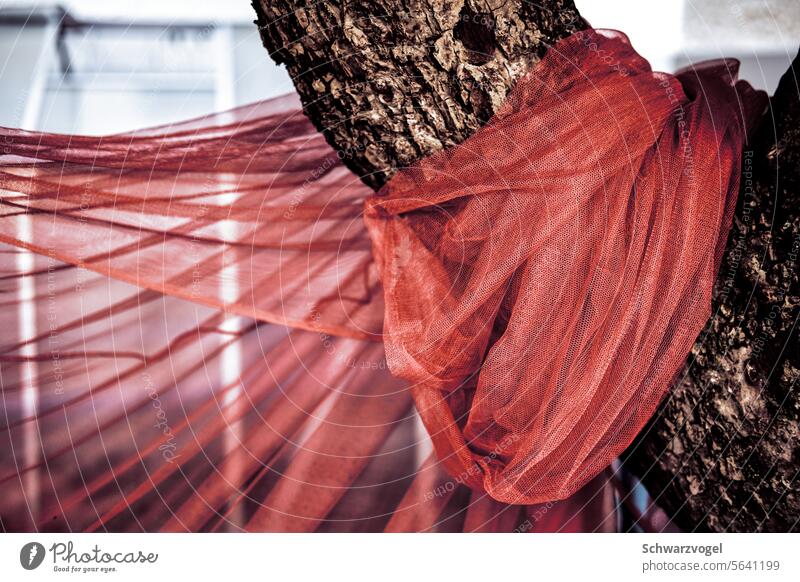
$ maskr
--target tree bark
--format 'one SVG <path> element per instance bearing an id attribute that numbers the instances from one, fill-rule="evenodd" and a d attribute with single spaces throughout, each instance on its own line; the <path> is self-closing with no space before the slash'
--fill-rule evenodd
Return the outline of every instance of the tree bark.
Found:
<path id="1" fill-rule="evenodd" d="M 795 527 L 800 514 L 797 482 L 800 399 L 796 396 L 800 369 L 796 327 L 799 299 L 797 268 L 800 221 L 800 142 L 797 79 L 788 73 L 773 101 L 769 121 L 746 151 L 743 182 L 736 218 L 717 285 L 714 315 L 695 345 L 680 378 L 648 427 L 628 450 L 627 464 L 635 469 L 661 506 L 686 530 L 737 531 L 782 531 Z M 346 165 L 376 190 L 397 170 L 441 148 L 461 142 L 483 124 L 501 104 L 514 83 L 554 42 L 586 26 L 571 0 L 547 0 L 537 3 L 521 0 L 329 0 L 306 5 L 299 0 L 253 0 L 264 45 L 276 62 L 286 65 L 310 119 L 342 155 Z"/>
<path id="2" fill-rule="evenodd" d="M 309 118 L 332 146 L 340 151 L 346 165 L 376 190 L 400 168 L 445 147 L 462 141 L 487 121 L 505 99 L 510 87 L 545 53 L 547 46 L 585 26 L 571 0 L 547 0 L 541 3 L 524 0 L 341 0 L 307 3 L 300 0 L 254 0 L 262 39 L 273 60 L 287 67 Z"/>

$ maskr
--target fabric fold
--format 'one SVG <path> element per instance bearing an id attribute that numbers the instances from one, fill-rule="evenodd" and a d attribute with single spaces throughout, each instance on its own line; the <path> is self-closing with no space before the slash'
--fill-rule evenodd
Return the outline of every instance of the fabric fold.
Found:
<path id="1" fill-rule="evenodd" d="M 407 380 L 441 461 L 455 474 L 471 475 L 470 484 L 504 503 L 539 504 L 573 495 L 624 450 L 653 413 L 710 314 L 711 294 L 738 191 L 741 152 L 748 131 L 767 107 L 765 95 L 736 80 L 736 63 L 728 61 L 699 65 L 676 76 L 653 72 L 621 33 L 585 30 L 557 44 L 516 86 L 496 116 L 461 145 L 439 152 L 404 170 L 366 203 L 365 215 L 385 296 L 384 342 L 391 372 Z"/>

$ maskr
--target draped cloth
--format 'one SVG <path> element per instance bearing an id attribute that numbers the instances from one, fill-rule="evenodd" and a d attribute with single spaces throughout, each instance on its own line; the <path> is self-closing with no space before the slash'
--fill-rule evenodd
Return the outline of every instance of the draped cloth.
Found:
<path id="1" fill-rule="evenodd" d="M 735 61 L 708 62 L 674 76 L 653 72 L 621 33 L 589 30 L 557 43 L 517 84 L 497 114 L 469 139 L 401 171 L 380 191 L 372 194 L 340 161 L 355 152 L 333 150 L 302 114 L 295 97 L 285 97 L 175 125 L 104 137 L 70 136 L 0 129 L 0 299 L 0 359 L 9 459 L 2 463 L 0 517 L 26 511 L 29 528 L 187 530 L 232 528 L 265 531 L 390 530 L 539 531 L 551 529 L 601 529 L 613 520 L 607 468 L 649 420 L 710 314 L 711 294 L 736 200 L 742 146 L 766 106 L 765 96 L 736 79 Z M 435 451 L 427 456 L 427 437 L 416 427 L 412 399 Z"/>
<path id="2" fill-rule="evenodd" d="M 651 416 L 710 315 L 711 295 L 738 193 L 740 160 L 747 129 L 764 109 L 764 100 L 746 83 L 735 83 L 736 64 L 724 61 L 702 64 L 675 77 L 654 72 L 620 34 L 578 33 L 549 51 L 533 72 L 520 81 L 495 117 L 461 146 L 435 154 L 403 172 L 367 203 L 366 216 L 386 300 L 384 338 L 390 370 L 410 382 L 416 405 L 434 441 L 439 457 L 452 473 L 468 475 L 472 485 L 507 503 L 538 503 L 570 496 L 622 452 Z"/>

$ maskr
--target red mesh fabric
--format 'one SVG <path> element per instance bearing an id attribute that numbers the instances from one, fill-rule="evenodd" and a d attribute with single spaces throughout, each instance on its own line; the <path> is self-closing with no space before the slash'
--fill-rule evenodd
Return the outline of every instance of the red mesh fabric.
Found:
<path id="1" fill-rule="evenodd" d="M 351 337 L 379 339 L 384 305 L 362 217 L 363 200 L 371 191 L 342 165 L 339 158 L 350 153 L 334 151 L 301 112 L 296 96 L 288 96 L 187 122 L 120 135 L 98 137 L 58 135 L 0 129 L 0 152 L 6 154 L 0 167 L 0 240 L 144 288 L 261 320 Z"/>
<path id="2" fill-rule="evenodd" d="M 737 168 L 746 127 L 765 106 L 763 96 L 734 81 L 735 63 L 712 63 L 678 77 L 653 73 L 619 33 L 586 31 L 558 44 L 512 92 L 503 110 L 471 139 L 400 174 L 376 197 L 338 161 L 351 152 L 334 152 L 305 118 L 291 96 L 180 124 L 101 138 L 0 129 L 0 365 L 5 422 L 0 431 L 11 453 L 0 460 L 0 519 L 9 529 L 146 530 L 374 531 L 608 529 L 613 522 L 608 480 L 601 474 L 651 414 L 708 315 L 711 290 L 737 187 Z M 414 429 L 412 396 L 434 442 L 437 456 L 420 463 L 426 440 Z M 568 503 L 515 507 L 560 499 L 576 491 Z"/>
<path id="3" fill-rule="evenodd" d="M 582 32 L 557 45 L 514 89 L 494 119 L 460 146 L 436 154 L 401 172 L 377 195 L 368 200 L 366 216 L 386 300 L 384 339 L 391 373 L 409 380 L 417 408 L 432 438 L 439 458 L 451 472 L 504 503 L 539 503 L 572 495 L 623 451 L 653 413 L 710 314 L 711 292 L 727 236 L 738 189 L 738 168 L 747 128 L 765 108 L 764 98 L 745 83 L 735 83 L 735 62 L 708 63 L 675 77 L 654 72 L 618 32 Z"/>

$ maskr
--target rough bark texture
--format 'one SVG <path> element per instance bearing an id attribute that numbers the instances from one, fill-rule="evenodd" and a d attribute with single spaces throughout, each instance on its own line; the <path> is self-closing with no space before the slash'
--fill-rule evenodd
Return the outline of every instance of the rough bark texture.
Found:
<path id="1" fill-rule="evenodd" d="M 683 529 L 720 531 L 785 531 L 797 526 L 800 510 L 796 470 L 800 467 L 797 386 L 800 370 L 796 325 L 800 301 L 797 270 L 800 221 L 800 109 L 796 76 L 789 74 L 772 103 L 772 115 L 746 156 L 736 221 L 718 281 L 714 315 L 691 353 L 684 372 L 654 419 L 629 450 L 628 464 L 636 470 L 657 500 Z M 342 0 L 317 2 L 307 7 L 298 0 L 253 0 L 264 44 L 276 61 L 287 66 L 309 117 L 343 155 L 346 164 L 375 189 L 384 183 L 396 170 L 438 149 L 462 141 L 484 123 L 504 99 L 511 86 L 555 41 L 585 26 L 571 0 L 551 0 L 535 3 L 524 0 Z"/>
<path id="2" fill-rule="evenodd" d="M 649 491 L 679 526 L 686 530 L 717 531 L 789 531 L 798 529 L 800 514 L 800 397 L 800 348 L 798 342 L 800 227 L 800 60 L 785 74 L 771 102 L 771 110 L 759 132 L 744 153 L 741 188 L 735 221 L 716 288 L 713 316 L 698 339 L 674 389 L 648 427 L 630 448 L 628 463 L 641 476 Z"/>
<path id="3" fill-rule="evenodd" d="M 514 81 L 545 53 L 547 46 L 584 26 L 571 0 L 547 0 L 539 3 L 526 0 L 342 0 L 307 3 L 301 0 L 254 0 L 260 31 L 266 48 L 277 63 L 285 64 L 303 101 L 305 112 L 332 145 L 342 153 L 344 162 L 370 186 L 378 188 L 399 168 L 442 148 L 463 141 L 486 121 L 502 103 Z"/>

